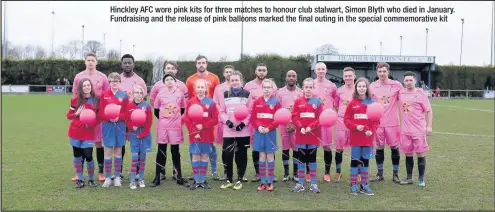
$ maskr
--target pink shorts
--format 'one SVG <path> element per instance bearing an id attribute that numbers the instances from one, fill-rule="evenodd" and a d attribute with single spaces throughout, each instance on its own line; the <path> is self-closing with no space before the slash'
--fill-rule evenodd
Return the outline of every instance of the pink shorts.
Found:
<path id="1" fill-rule="evenodd" d="M 413 136 L 411 135 L 403 135 L 402 133 L 401 137 L 400 146 L 400 150 L 401 152 L 406 154 L 427 152 L 429 149 L 429 147 L 426 140 L 426 135 Z"/>
<path id="2" fill-rule="evenodd" d="M 297 150 L 297 148 L 295 142 L 295 132 L 291 133 L 287 133 L 285 125 L 280 125 L 279 131 L 280 131 L 281 136 L 282 150 L 287 150 L 291 149 L 293 150 Z"/>
<path id="3" fill-rule="evenodd" d="M 387 145 L 391 147 L 395 147 L 400 145 L 400 127 L 398 126 L 395 126 L 391 127 L 379 127 L 377 130 L 375 139 L 376 145 L 381 147 Z"/>
<path id="4" fill-rule="evenodd" d="M 157 141 L 155 141 L 159 144 L 183 144 L 184 140 L 183 135 L 183 131 L 181 130 L 164 130 L 162 129 L 157 132 Z"/>
<path id="5" fill-rule="evenodd" d="M 333 137 L 333 127 L 322 127 L 321 130 L 321 138 L 320 145 L 323 146 L 331 146 Z"/>
<path id="6" fill-rule="evenodd" d="M 336 132 L 336 140 L 335 149 L 340 150 L 344 150 L 349 148 L 350 135 L 350 131 L 345 129 L 337 129 Z"/>
<path id="7" fill-rule="evenodd" d="M 215 144 L 223 145 L 223 124 L 219 122 L 217 126 L 216 127 L 216 135 Z"/>
<path id="8" fill-rule="evenodd" d="M 102 142 L 102 124 L 100 123 L 97 127 L 96 125 L 95 132 L 95 141 L 93 142 Z"/>

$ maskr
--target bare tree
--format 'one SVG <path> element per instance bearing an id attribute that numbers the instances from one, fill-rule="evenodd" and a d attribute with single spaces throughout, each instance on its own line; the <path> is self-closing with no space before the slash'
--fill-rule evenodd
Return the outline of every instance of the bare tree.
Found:
<path id="1" fill-rule="evenodd" d="M 68 44 L 61 46 L 59 51 L 63 58 L 72 59 L 76 59 L 76 58 L 79 54 L 80 49 L 78 47 L 81 42 L 76 40 L 73 40 L 68 43 Z"/>
<path id="2" fill-rule="evenodd" d="M 163 76 L 164 75 L 163 71 L 164 67 L 163 68 L 164 62 L 167 60 L 162 56 L 160 56 L 156 58 L 151 60 L 153 64 L 153 76 L 152 81 L 155 82 L 159 81 Z"/>
<path id="3" fill-rule="evenodd" d="M 18 60 L 23 59 L 24 52 L 24 48 L 22 46 L 18 45 L 16 45 L 11 48 L 7 49 L 7 57 L 9 58 L 16 59 Z M 11 46 L 13 45 L 8 45 Z"/>
<path id="4" fill-rule="evenodd" d="M 47 54 L 45 50 L 42 46 L 38 45 L 35 50 L 35 58 L 39 59 L 43 59 L 46 58 Z"/>
<path id="5" fill-rule="evenodd" d="M 227 62 L 228 56 L 222 56 L 221 58 L 220 56 L 219 62 Z"/>
<path id="6" fill-rule="evenodd" d="M 94 53 L 101 57 L 103 52 L 103 45 L 98 41 L 91 40 L 87 42 L 84 47 L 84 54 L 90 53 Z"/>
<path id="7" fill-rule="evenodd" d="M 33 58 L 34 48 L 34 47 L 29 44 L 27 44 L 24 48 L 24 52 L 22 53 L 24 53 L 23 57 L 24 59 L 28 59 Z"/>
<path id="8" fill-rule="evenodd" d="M 111 59 L 118 60 L 120 59 L 120 55 L 118 51 L 114 49 L 112 49 L 108 51 L 107 56 L 106 54 L 107 59 L 111 60 L 113 60 Z"/>
<path id="9" fill-rule="evenodd" d="M 321 46 L 316 50 L 316 54 L 324 54 L 335 55 L 339 55 L 338 49 L 334 46 L 331 44 L 326 44 Z"/>

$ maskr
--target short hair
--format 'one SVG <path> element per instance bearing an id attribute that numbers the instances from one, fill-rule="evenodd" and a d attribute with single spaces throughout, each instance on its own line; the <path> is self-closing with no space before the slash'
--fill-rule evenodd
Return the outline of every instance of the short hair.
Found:
<path id="1" fill-rule="evenodd" d="M 116 80 L 121 81 L 121 77 L 120 74 L 117 73 L 117 72 L 113 72 L 108 75 L 108 79 L 109 81 Z"/>
<path id="2" fill-rule="evenodd" d="M 235 69 L 233 65 L 226 65 L 225 67 L 224 65 L 224 70 L 228 68 L 233 69 L 231 70 L 235 70 Z"/>
<path id="3" fill-rule="evenodd" d="M 267 65 L 263 63 L 258 63 L 256 67 L 261 66 L 267 67 Z"/>
<path id="4" fill-rule="evenodd" d="M 121 58 L 121 62 L 122 62 L 124 58 L 131 58 L 133 62 L 135 61 L 134 57 L 130 54 L 124 54 Z"/>
<path id="5" fill-rule="evenodd" d="M 390 69 L 390 65 L 388 63 L 384 62 L 379 62 L 376 67 L 377 70 L 380 68 L 386 67 L 388 72 Z"/>
<path id="6" fill-rule="evenodd" d="M 351 67 L 345 67 L 343 70 L 343 72 L 352 71 L 354 74 L 355 72 L 355 70 Z"/>
<path id="7" fill-rule="evenodd" d="M 197 79 L 194 83 L 194 89 L 196 92 L 196 90 L 198 84 L 202 83 L 205 85 L 206 91 L 205 89 L 205 94 L 208 95 L 208 90 L 207 81 L 203 79 Z"/>
<path id="8" fill-rule="evenodd" d="M 261 84 L 263 85 L 265 83 L 270 83 L 268 84 L 272 85 L 272 88 L 274 83 L 273 79 L 265 79 L 267 78 L 263 79 Z"/>
<path id="9" fill-rule="evenodd" d="M 208 58 L 207 60 L 206 56 L 200 54 L 200 55 L 197 56 L 195 60 L 196 61 L 197 61 L 204 58 L 206 61 L 207 62 L 208 62 Z"/>
<path id="10" fill-rule="evenodd" d="M 243 76 L 241 72 L 236 70 L 231 74 L 231 78 L 233 76 L 239 76 L 241 82 L 243 82 Z"/>
<path id="11" fill-rule="evenodd" d="M 404 77 L 408 76 L 412 76 L 412 77 L 416 78 L 416 73 L 415 73 L 411 71 L 407 71 L 404 73 Z"/>
<path id="12" fill-rule="evenodd" d="M 175 69 L 179 70 L 178 69 L 178 64 L 174 61 L 165 61 L 163 65 L 163 69 L 165 69 L 165 67 L 169 64 L 175 67 Z"/>
<path id="13" fill-rule="evenodd" d="M 95 53 L 91 52 L 90 52 L 85 55 L 85 59 L 88 59 L 86 58 L 90 56 L 95 57 L 96 60 L 97 58 L 97 57 Z"/>
<path id="14" fill-rule="evenodd" d="M 312 78 L 307 78 L 303 80 L 302 84 L 304 87 L 304 83 L 309 82 L 313 83 L 313 88 L 314 86 L 314 79 Z"/>

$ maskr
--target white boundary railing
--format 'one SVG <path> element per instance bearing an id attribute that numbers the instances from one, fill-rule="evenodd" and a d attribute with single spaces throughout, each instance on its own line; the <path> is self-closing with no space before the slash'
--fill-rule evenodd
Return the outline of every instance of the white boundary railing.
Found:
<path id="1" fill-rule="evenodd" d="M 2 94 L 5 95 L 13 94 L 14 95 L 37 95 L 72 95 L 72 85 L 8 85 L 2 85 Z M 430 96 L 434 99 L 495 99 L 495 92 L 490 90 L 441 90 L 438 92 L 435 90 L 430 90 Z M 148 90 L 148 94 L 151 90 L 152 86 L 147 86 Z"/>

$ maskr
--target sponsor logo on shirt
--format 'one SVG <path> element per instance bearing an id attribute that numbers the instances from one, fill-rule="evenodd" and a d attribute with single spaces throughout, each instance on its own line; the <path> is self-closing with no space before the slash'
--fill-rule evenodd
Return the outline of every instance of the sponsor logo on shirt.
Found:
<path id="1" fill-rule="evenodd" d="M 354 114 L 354 119 L 368 119 L 367 114 Z"/>

